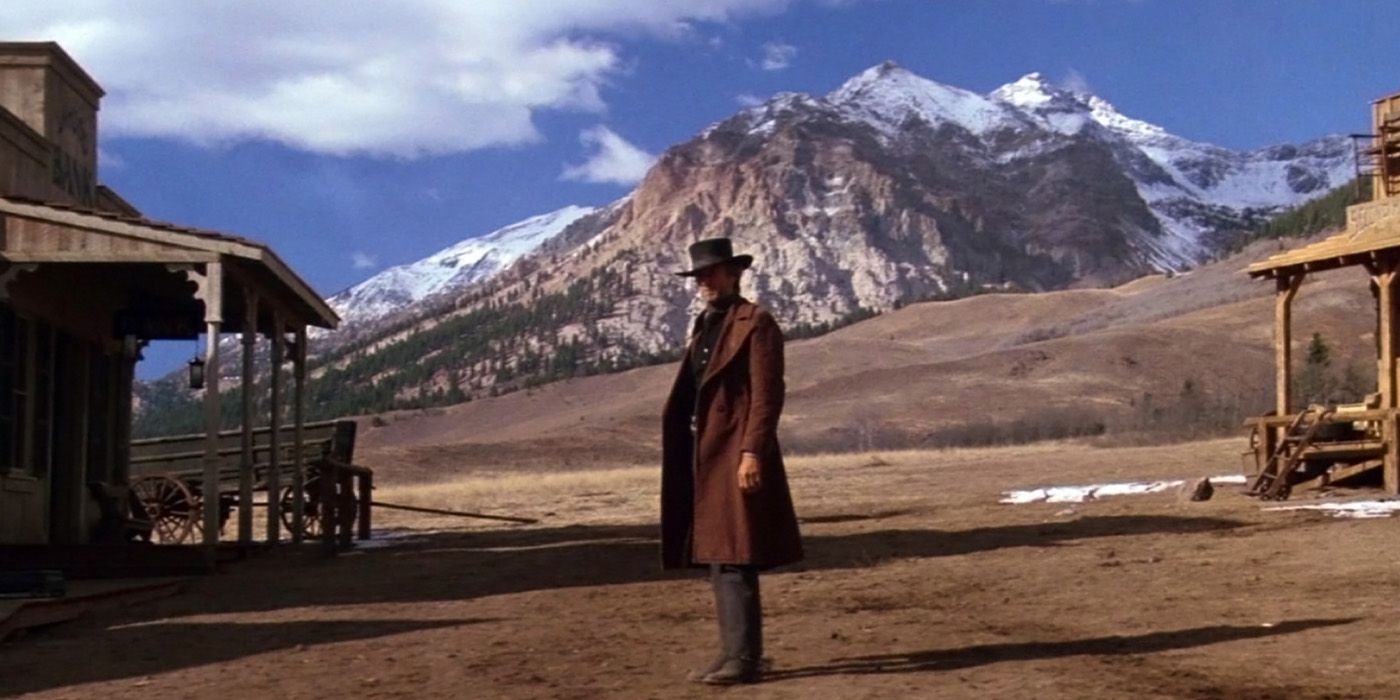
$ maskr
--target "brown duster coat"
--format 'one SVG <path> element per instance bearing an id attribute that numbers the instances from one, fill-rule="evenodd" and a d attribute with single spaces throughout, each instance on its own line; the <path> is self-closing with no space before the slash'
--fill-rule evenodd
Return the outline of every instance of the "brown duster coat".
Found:
<path id="1" fill-rule="evenodd" d="M 711 564 L 742 564 L 768 568 L 798 561 L 804 555 L 776 432 L 785 395 L 783 338 L 777 323 L 766 310 L 742 298 L 727 314 L 712 357 L 698 388 L 687 361 L 683 360 L 663 413 L 663 461 L 661 499 L 662 562 L 665 569 Z M 747 495 L 738 488 L 737 471 L 744 450 L 759 455 L 761 488 Z M 692 436 L 690 424 L 693 409 L 698 433 Z M 697 341 L 693 335 L 686 356 Z"/>

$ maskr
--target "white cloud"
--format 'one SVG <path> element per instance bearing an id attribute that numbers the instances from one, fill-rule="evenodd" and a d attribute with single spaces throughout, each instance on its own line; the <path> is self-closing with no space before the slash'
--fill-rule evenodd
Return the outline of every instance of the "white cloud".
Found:
<path id="1" fill-rule="evenodd" d="M 561 174 L 561 179 L 597 183 L 607 183 L 623 185 L 630 185 L 640 181 L 655 160 L 655 156 L 631 144 L 606 127 L 598 126 L 581 132 L 580 141 L 594 153 L 582 164 L 566 166 Z"/>
<path id="2" fill-rule="evenodd" d="M 353 268 L 357 270 L 373 269 L 378 267 L 378 263 L 377 258 L 367 253 L 360 251 L 352 252 L 351 259 Z"/>
<path id="3" fill-rule="evenodd" d="M 788 68 L 797 55 L 798 51 L 796 47 L 782 42 L 770 42 L 763 45 L 764 55 L 760 65 L 764 71 L 779 71 Z"/>
<path id="4" fill-rule="evenodd" d="M 1065 77 L 1060 80 L 1060 83 L 1063 88 L 1073 93 L 1087 95 L 1093 94 L 1088 81 L 1082 73 L 1071 67 L 1068 71 Z"/>
<path id="5" fill-rule="evenodd" d="M 4 14 L 6 40 L 58 40 L 108 91 L 102 110 L 104 135 L 173 137 L 205 145 L 265 139 L 317 153 L 417 157 L 539 140 L 532 117 L 542 109 L 603 113 L 602 89 L 630 63 L 617 42 L 640 37 L 677 39 L 693 35 L 698 26 L 783 10 L 792 0 L 429 0 L 399 3 L 322 0 L 228 2 L 167 0 L 122 3 L 99 0 L 6 0 Z"/>
<path id="6" fill-rule="evenodd" d="M 742 93 L 735 96 L 735 101 L 741 106 L 746 108 L 753 107 L 763 104 L 765 100 L 759 96 L 749 93 Z"/>

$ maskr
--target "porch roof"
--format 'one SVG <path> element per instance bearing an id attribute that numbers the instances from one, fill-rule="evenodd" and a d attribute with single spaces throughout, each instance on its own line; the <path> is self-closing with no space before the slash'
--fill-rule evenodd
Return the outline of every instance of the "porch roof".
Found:
<path id="1" fill-rule="evenodd" d="M 250 239 L 215 231 L 184 226 L 151 219 L 85 209 L 68 205 L 10 196 L 0 198 L 0 215 L 51 224 L 88 235 L 96 234 L 111 239 L 109 244 L 94 247 L 65 245 L 62 241 L 46 241 L 48 245 L 37 246 L 25 245 L 26 236 L 7 222 L 0 224 L 0 260 L 18 263 L 66 262 L 71 263 L 188 263 L 213 262 L 231 258 L 253 274 L 276 286 L 299 307 L 299 313 L 307 324 L 327 328 L 335 328 L 340 320 L 337 314 L 313 288 L 297 274 L 266 244 Z"/>
<path id="2" fill-rule="evenodd" d="M 1250 265 L 1246 270 L 1251 277 L 1271 278 L 1368 264 L 1380 257 L 1400 251 L 1400 217 L 1390 216 L 1377 219 L 1363 226 L 1327 238 L 1321 241 L 1280 253 Z"/>

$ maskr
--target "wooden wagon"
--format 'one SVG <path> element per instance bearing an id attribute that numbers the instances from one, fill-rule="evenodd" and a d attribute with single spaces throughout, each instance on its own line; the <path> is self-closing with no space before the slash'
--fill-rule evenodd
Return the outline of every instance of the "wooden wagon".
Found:
<path id="1" fill-rule="evenodd" d="M 361 539 L 369 538 L 372 470 L 352 464 L 356 424 L 350 420 L 305 424 L 300 456 L 295 451 L 290 429 L 284 429 L 276 441 L 270 427 L 253 430 L 251 491 L 245 495 L 241 487 L 242 430 L 219 432 L 217 479 L 210 484 L 205 467 L 207 439 L 200 434 L 132 440 L 130 489 L 150 521 L 150 541 L 162 544 L 196 544 L 204 540 L 201 526 L 206 508 L 217 508 L 220 530 L 237 512 L 251 518 L 254 507 L 266 511 L 269 537 L 277 537 L 278 524 L 296 541 L 325 537 L 330 524 L 332 535 L 345 542 L 356 531 Z"/>

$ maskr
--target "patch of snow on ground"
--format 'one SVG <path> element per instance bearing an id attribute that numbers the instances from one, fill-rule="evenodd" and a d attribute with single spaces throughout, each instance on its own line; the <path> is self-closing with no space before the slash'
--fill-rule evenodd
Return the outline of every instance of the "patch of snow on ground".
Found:
<path id="1" fill-rule="evenodd" d="M 1031 503 L 1078 503 L 1110 496 L 1137 495 L 1157 493 L 1185 485 L 1185 480 L 1159 480 L 1147 482 L 1127 482 L 1070 486 L 1051 486 L 1025 490 L 1004 491 L 999 503 L 1017 505 Z M 1209 478 L 1212 484 L 1244 484 L 1248 481 L 1244 475 L 1223 475 Z"/>
<path id="2" fill-rule="evenodd" d="M 1267 511 L 1283 511 L 1312 510 L 1326 513 L 1334 517 L 1345 518 L 1384 518 L 1393 516 L 1400 508 L 1400 500 L 1375 500 L 1371 501 L 1340 502 L 1268 507 L 1263 509 Z"/>

